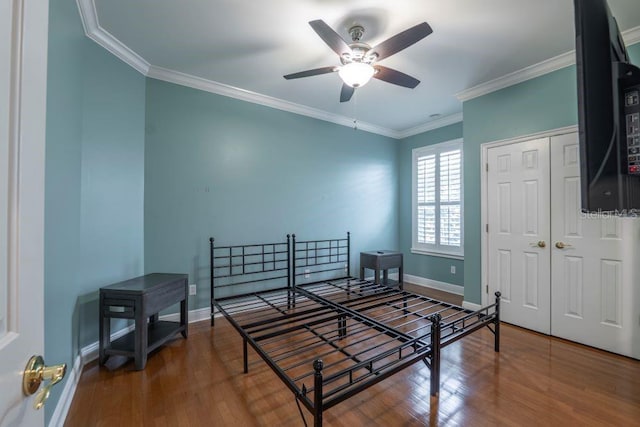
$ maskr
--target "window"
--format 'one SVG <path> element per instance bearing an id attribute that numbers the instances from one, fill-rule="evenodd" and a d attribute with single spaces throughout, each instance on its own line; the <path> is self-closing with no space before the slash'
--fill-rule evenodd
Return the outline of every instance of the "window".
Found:
<path id="1" fill-rule="evenodd" d="M 412 192 L 413 196 L 412 217 L 412 252 L 447 256 L 461 259 L 463 255 L 463 187 L 462 174 L 463 160 L 462 139 L 419 148 L 413 150 L 413 163 Z"/>

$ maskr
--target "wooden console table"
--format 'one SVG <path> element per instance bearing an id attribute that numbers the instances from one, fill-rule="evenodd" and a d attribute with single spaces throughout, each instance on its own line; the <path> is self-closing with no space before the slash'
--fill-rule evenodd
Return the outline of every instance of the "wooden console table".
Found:
<path id="1" fill-rule="evenodd" d="M 179 274 L 153 273 L 107 286 L 100 289 L 100 307 L 99 326 L 100 330 L 99 351 L 99 364 L 103 366 L 109 355 L 121 355 L 135 358 L 135 370 L 141 370 L 145 367 L 148 353 L 159 347 L 179 332 L 186 338 L 188 334 L 187 314 L 188 310 L 188 274 Z M 110 338 L 112 318 L 127 319 L 135 319 L 134 330 L 112 342 Z M 180 301 L 180 322 L 158 321 L 158 312 Z"/>
<path id="2" fill-rule="evenodd" d="M 397 283 L 400 289 L 403 289 L 403 254 L 399 252 L 387 250 L 380 250 L 382 251 L 360 252 L 360 280 L 364 279 L 364 272 L 365 268 L 374 270 L 374 281 L 376 284 L 380 284 L 380 272 L 382 269 L 383 275 L 383 284 L 389 286 L 391 283 L 388 277 L 388 270 L 397 268 L 399 272 L 399 278 Z"/>

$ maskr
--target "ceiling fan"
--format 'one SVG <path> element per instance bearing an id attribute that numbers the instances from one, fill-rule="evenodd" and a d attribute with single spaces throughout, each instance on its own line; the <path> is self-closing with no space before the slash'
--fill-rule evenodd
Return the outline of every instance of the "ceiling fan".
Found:
<path id="1" fill-rule="evenodd" d="M 356 88 L 363 86 L 373 77 L 386 82 L 409 88 L 415 88 L 421 81 L 401 72 L 376 63 L 412 45 L 432 33 L 432 29 L 425 21 L 398 34 L 373 47 L 360 41 L 365 29 L 361 25 L 355 25 L 348 30 L 353 42 L 349 44 L 321 19 L 308 22 L 314 30 L 331 49 L 339 55 L 342 66 L 331 66 L 318 68 L 290 74 L 283 76 L 287 80 L 329 73 L 337 72 L 343 81 L 340 97 L 340 102 L 346 102 L 350 100 Z"/>

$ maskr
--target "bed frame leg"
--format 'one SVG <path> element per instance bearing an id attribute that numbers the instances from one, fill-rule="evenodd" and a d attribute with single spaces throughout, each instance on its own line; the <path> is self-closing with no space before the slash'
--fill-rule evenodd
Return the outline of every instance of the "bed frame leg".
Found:
<path id="1" fill-rule="evenodd" d="M 211 320 L 211 327 L 215 326 L 214 325 L 215 293 L 214 294 L 215 286 L 214 263 L 214 243 L 215 239 L 211 236 L 209 240 L 210 244 L 210 287 L 210 291 L 211 317 L 210 322 Z"/>
<path id="2" fill-rule="evenodd" d="M 431 359 L 430 393 L 432 397 L 436 397 L 439 395 L 440 381 L 440 357 L 441 345 L 440 341 L 441 335 L 441 315 L 436 313 L 428 319 L 432 322 L 431 329 L 431 350 L 432 354 Z"/>
<path id="3" fill-rule="evenodd" d="M 314 427 L 321 427 L 323 422 L 322 416 L 323 412 L 323 401 L 322 397 L 323 393 L 323 375 L 322 377 L 323 361 L 320 359 L 316 359 L 313 364 L 313 367 L 315 371 L 314 378 Z"/>
<path id="4" fill-rule="evenodd" d="M 244 372 L 245 374 L 248 373 L 248 357 L 247 344 L 247 340 L 245 339 L 243 339 L 243 354 Z"/>
<path id="5" fill-rule="evenodd" d="M 501 294 L 498 290 L 495 293 L 495 310 L 494 333 L 494 348 L 495 352 L 500 352 L 500 306 Z"/>

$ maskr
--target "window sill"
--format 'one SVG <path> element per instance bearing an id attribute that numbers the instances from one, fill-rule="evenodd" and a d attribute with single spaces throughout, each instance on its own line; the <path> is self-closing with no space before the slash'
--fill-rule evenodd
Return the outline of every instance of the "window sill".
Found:
<path id="1" fill-rule="evenodd" d="M 460 260 L 464 260 L 464 255 L 450 253 L 429 251 L 421 249 L 411 248 L 411 253 L 416 254 L 432 256 L 437 257 L 453 259 Z"/>

